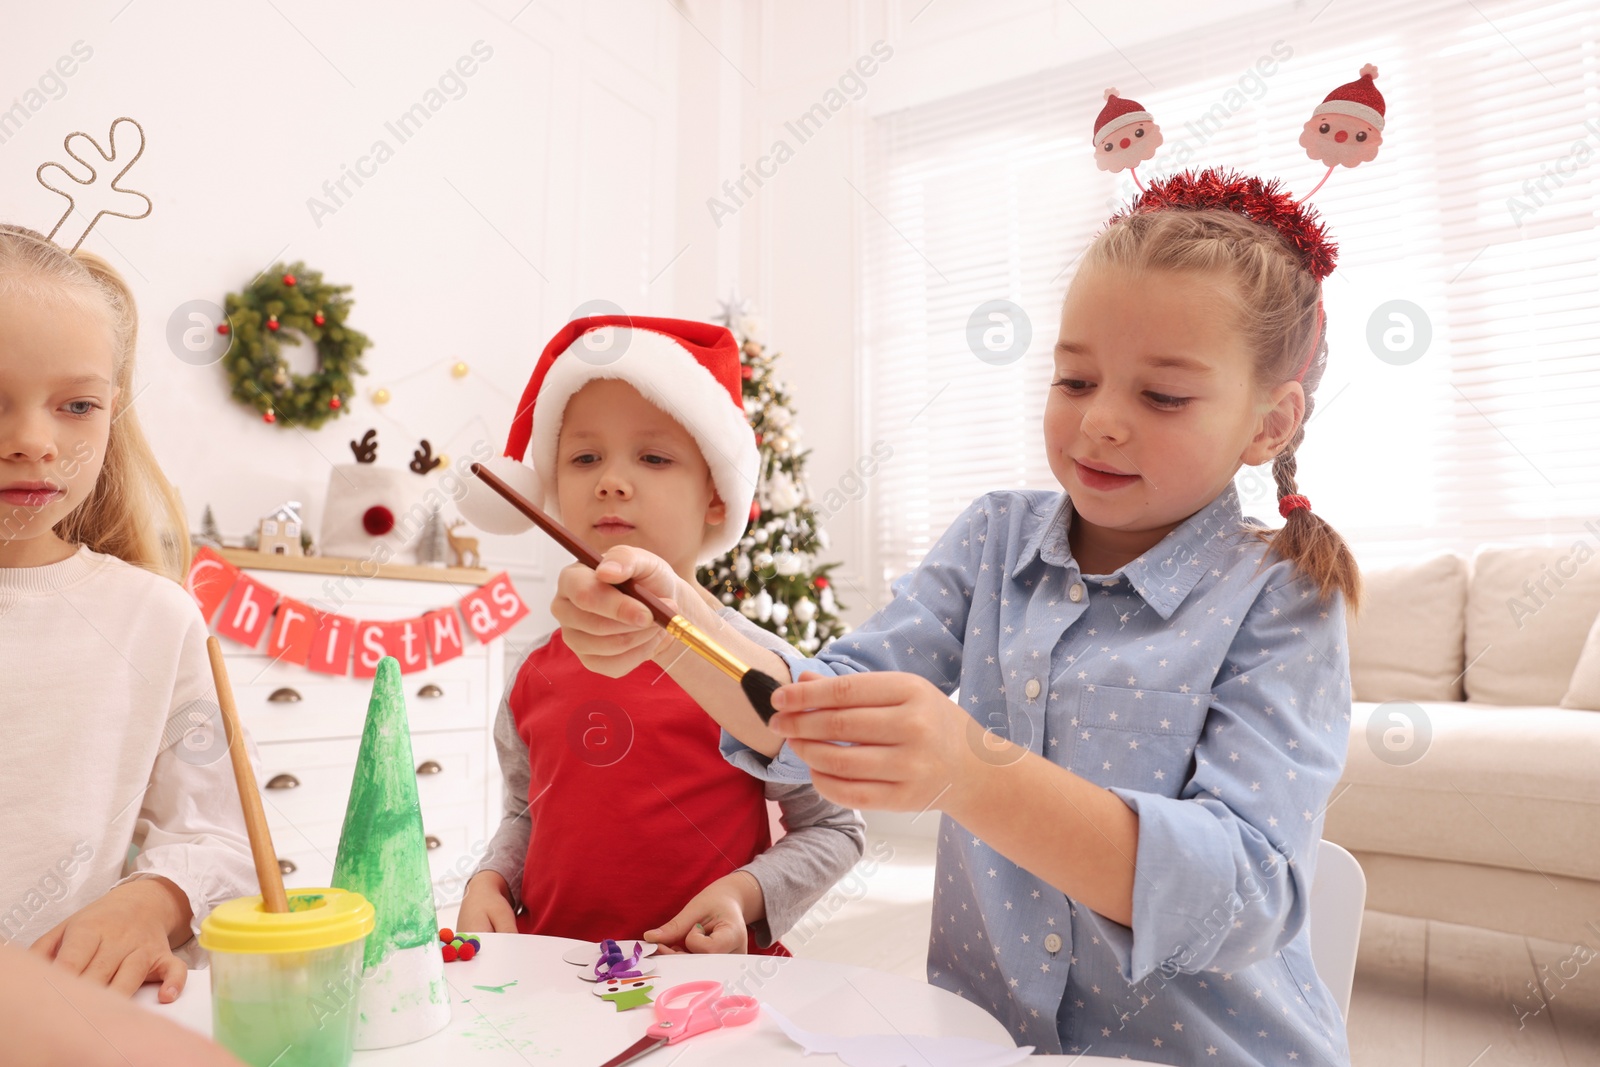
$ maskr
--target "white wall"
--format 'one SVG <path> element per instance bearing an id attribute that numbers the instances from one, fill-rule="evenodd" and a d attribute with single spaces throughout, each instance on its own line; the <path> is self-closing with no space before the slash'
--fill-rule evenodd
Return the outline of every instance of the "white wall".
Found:
<path id="1" fill-rule="evenodd" d="M 872 116 L 1112 50 L 1128 57 L 1125 93 L 1147 85 L 1136 68 L 1137 42 L 1268 7 L 1283 7 L 1288 0 L 1233 0 L 1205 7 L 1168 1 L 1137 5 L 1019 0 L 690 0 L 685 11 L 699 29 L 683 34 L 679 215 L 685 239 L 702 234 L 684 260 L 695 264 L 694 277 L 715 274 L 723 290 L 735 284 L 759 306 L 771 343 L 787 355 L 780 371 L 793 387 L 798 413 L 813 453 L 808 469 L 814 499 L 841 485 L 873 445 L 870 412 L 856 345 L 861 244 L 870 227 L 887 225 L 861 194 L 860 150 Z M 843 560 L 838 591 L 852 623 L 863 620 L 872 607 L 872 515 L 870 483 L 859 501 L 847 504 L 825 524 L 833 541 L 828 557 Z M 804 139 L 789 125 L 828 96 L 864 56 L 871 73 L 844 87 L 847 102 Z M 731 215 L 707 205 L 712 198 L 736 209 Z M 723 184 L 743 178 L 745 187 L 729 195 Z M 717 267 L 700 266 L 716 248 Z"/>
<path id="2" fill-rule="evenodd" d="M 677 253 L 678 63 L 683 20 L 672 6 L 651 0 L 487 0 L 472 5 L 407 2 L 224 4 L 111 1 L 76 5 L 11 5 L 0 40 L 0 110 L 21 99 L 76 41 L 91 53 L 53 99 L 54 83 L 0 132 L 0 218 L 48 230 L 65 202 L 34 182 L 35 167 L 61 157 L 64 135 L 82 129 L 103 139 L 112 119 L 127 113 L 144 124 L 149 147 L 124 184 L 150 194 L 156 209 L 146 221 L 103 219 L 85 246 L 106 255 L 132 282 L 142 313 L 138 409 L 165 468 L 181 491 L 194 525 L 207 502 L 230 537 L 253 530 L 258 516 L 288 498 L 306 502 L 309 528 L 316 531 L 332 463 L 351 462 L 347 442 L 371 426 L 379 429 L 380 463 L 402 465 L 420 437 L 456 457 L 482 439 L 498 450 L 541 343 L 586 299 L 607 298 L 636 313 L 707 315 L 716 279 L 689 279 Z M 195 297 L 220 302 L 276 260 L 299 260 L 354 288 L 353 325 L 374 339 L 351 413 L 314 432 L 270 426 L 229 398 L 220 366 L 195 367 L 173 356 L 165 337 L 171 311 Z M 550 596 L 542 579 L 562 558 L 533 535 L 485 544 L 489 566 L 512 568 L 541 626 Z M 386 129 L 479 42 L 492 54 L 405 144 Z M 381 140 L 395 152 L 331 214 L 315 221 L 307 204 Z M 394 398 L 380 409 L 365 398 L 382 385 Z M 459 381 L 448 370 L 458 358 L 472 369 Z"/>

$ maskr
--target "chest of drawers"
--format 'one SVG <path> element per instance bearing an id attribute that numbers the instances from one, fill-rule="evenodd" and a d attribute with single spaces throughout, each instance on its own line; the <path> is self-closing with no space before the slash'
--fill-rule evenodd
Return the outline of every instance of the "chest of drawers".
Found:
<path id="1" fill-rule="evenodd" d="M 371 679 L 323 675 L 223 640 L 225 657 L 241 720 L 259 748 L 261 792 L 280 865 L 289 887 L 329 885 L 371 690 Z M 504 685 L 503 640 L 480 644 L 468 635 L 461 657 L 403 676 L 417 785 L 438 907 L 458 903 L 468 875 L 475 869 L 501 816 L 501 779 L 492 736 L 493 719 Z M 409 618 L 455 603 L 477 583 L 375 577 L 344 583 L 354 594 L 337 605 L 339 614 L 375 621 Z M 250 576 L 286 596 L 318 605 L 329 603 L 328 575 L 281 569 L 251 569 L 247 556 L 230 552 L 228 556 Z"/>

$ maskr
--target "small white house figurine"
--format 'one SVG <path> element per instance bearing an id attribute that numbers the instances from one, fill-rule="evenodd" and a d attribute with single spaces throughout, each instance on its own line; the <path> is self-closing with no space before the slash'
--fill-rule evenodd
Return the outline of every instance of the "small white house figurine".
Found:
<path id="1" fill-rule="evenodd" d="M 274 512 L 260 519 L 257 550 L 262 553 L 272 555 L 303 556 L 301 536 L 302 521 L 298 513 L 301 503 L 296 501 L 290 501 L 279 507 Z"/>

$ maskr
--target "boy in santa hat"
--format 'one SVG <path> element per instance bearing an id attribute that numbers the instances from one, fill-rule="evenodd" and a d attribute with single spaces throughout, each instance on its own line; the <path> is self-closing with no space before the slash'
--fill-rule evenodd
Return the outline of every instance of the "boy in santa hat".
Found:
<path id="1" fill-rule="evenodd" d="M 457 929 L 548 934 L 586 940 L 643 936 L 670 951 L 788 953 L 777 939 L 856 863 L 863 851 L 864 826 L 858 813 L 821 799 L 810 785 L 765 783 L 731 766 L 719 753 L 719 726 L 671 679 L 671 652 L 613 679 L 586 671 L 557 630 L 537 643 L 516 672 L 502 700 L 494 734 L 505 779 L 506 814 L 464 896 Z M 756 486 L 759 453 L 743 409 L 738 347 L 728 330 L 708 323 L 601 315 L 572 321 L 547 344 L 523 395 L 504 456 L 488 465 L 600 554 L 621 544 L 647 549 L 692 584 L 697 565 L 726 553 L 741 538 Z M 460 503 L 467 520 L 489 532 L 516 533 L 531 524 L 479 484 Z M 778 640 L 703 594 L 722 619 L 769 647 Z M 780 803 L 787 834 L 772 844 L 765 800 Z"/>

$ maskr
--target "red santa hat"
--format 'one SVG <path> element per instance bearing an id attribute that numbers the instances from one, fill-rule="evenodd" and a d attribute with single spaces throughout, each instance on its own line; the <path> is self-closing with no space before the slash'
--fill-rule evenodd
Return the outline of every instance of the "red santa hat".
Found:
<path id="1" fill-rule="evenodd" d="M 755 492 L 760 462 L 755 437 L 744 412 L 739 347 L 730 330 L 707 322 L 624 316 L 590 316 L 567 323 L 545 346 L 520 401 L 503 454 L 484 464 L 549 513 L 560 518 L 553 477 L 558 436 L 568 402 L 585 385 L 600 378 L 625 381 L 684 426 L 695 439 L 708 466 L 717 492 L 727 509 L 727 521 L 709 531 L 698 560 L 703 563 L 726 553 L 740 541 Z M 488 533 L 522 533 L 531 523 L 475 478 L 459 505 L 465 520 Z M 594 344 L 596 331 L 610 331 L 602 347 Z"/>
<path id="2" fill-rule="evenodd" d="M 1341 85 L 1334 90 L 1314 109 L 1313 116 L 1331 113 L 1353 117 L 1366 122 L 1381 132 L 1385 123 L 1386 103 L 1374 83 L 1379 71 L 1374 64 L 1366 64 L 1361 69 L 1359 79 Z"/>
<path id="3" fill-rule="evenodd" d="M 1153 116 L 1138 103 L 1119 96 L 1115 88 L 1107 88 L 1104 92 L 1106 102 L 1095 122 L 1095 132 L 1091 142 L 1097 144 L 1114 129 L 1127 124 L 1140 121 L 1153 121 Z"/>

